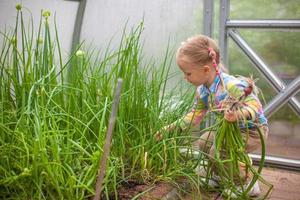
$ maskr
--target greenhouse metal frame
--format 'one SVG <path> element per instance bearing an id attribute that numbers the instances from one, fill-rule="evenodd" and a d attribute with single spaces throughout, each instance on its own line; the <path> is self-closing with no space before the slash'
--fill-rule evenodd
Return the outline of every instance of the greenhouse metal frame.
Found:
<path id="1" fill-rule="evenodd" d="M 260 58 L 238 32 L 237 29 L 241 28 L 256 29 L 300 29 L 300 20 L 233 20 L 229 19 L 230 0 L 220 0 L 219 39 L 219 44 L 222 58 L 225 65 L 228 63 L 228 41 L 230 37 L 234 42 L 244 53 L 254 65 L 259 72 L 263 75 L 278 94 L 265 106 L 265 113 L 268 118 L 273 114 L 287 102 L 294 112 L 300 117 L 300 102 L 294 97 L 300 89 L 300 75 L 294 81 L 287 85 L 274 73 L 270 69 L 266 63 Z M 300 161 L 295 159 L 290 159 L 273 156 L 266 156 L 266 164 L 277 167 L 295 170 L 300 170 Z M 204 34 L 212 37 L 213 23 L 213 14 L 214 0 L 204 0 Z M 249 155 L 256 161 L 260 160 L 260 156 L 255 154 Z"/>

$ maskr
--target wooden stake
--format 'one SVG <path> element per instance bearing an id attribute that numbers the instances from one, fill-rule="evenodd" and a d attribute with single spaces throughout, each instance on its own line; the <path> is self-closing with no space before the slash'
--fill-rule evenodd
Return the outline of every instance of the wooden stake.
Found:
<path id="1" fill-rule="evenodd" d="M 98 173 L 96 185 L 95 191 L 96 189 L 95 195 L 93 200 L 100 200 L 100 195 L 102 190 L 102 186 L 105 174 L 106 169 L 106 165 L 110 150 L 110 147 L 113 129 L 115 124 L 116 116 L 119 103 L 121 90 L 122 80 L 123 79 L 119 78 L 112 107 L 112 110 L 110 116 L 109 123 L 106 135 L 106 138 L 103 150 L 103 154 L 101 159 L 99 168 Z"/>

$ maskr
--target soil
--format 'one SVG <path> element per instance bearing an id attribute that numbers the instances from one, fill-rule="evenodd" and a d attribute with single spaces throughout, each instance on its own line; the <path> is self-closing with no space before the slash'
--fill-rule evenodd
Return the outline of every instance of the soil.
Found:
<path id="1" fill-rule="evenodd" d="M 181 192 L 175 187 L 172 184 L 164 182 L 157 182 L 156 184 L 152 185 L 148 185 L 134 181 L 129 181 L 122 185 L 124 186 L 119 188 L 118 193 L 118 199 L 123 200 L 131 200 L 134 198 L 140 200 L 179 200 L 179 199 L 183 200 L 187 200 L 198 199 L 195 195 L 191 194 L 184 194 Z M 216 198 L 217 194 L 216 193 L 212 193 L 210 194 L 206 192 L 205 192 L 201 195 L 201 199 L 205 200 Z M 177 183 L 181 185 L 183 190 L 189 191 L 189 184 L 187 184 L 182 180 Z M 113 200 L 115 199 L 112 195 L 109 199 L 109 200 Z"/>
<path id="2" fill-rule="evenodd" d="M 133 180 L 129 180 L 121 186 L 118 190 L 118 199 L 121 200 L 130 200 L 134 198 L 135 197 L 140 200 L 160 200 L 164 198 L 173 188 L 171 184 L 159 182 L 154 185 L 149 185 L 142 183 L 137 183 L 139 182 Z M 114 195 L 109 196 L 109 200 L 114 200 L 116 199 Z M 101 199 L 105 199 L 107 200 L 108 199 L 104 197 Z M 141 197 L 137 197 L 140 193 Z"/>

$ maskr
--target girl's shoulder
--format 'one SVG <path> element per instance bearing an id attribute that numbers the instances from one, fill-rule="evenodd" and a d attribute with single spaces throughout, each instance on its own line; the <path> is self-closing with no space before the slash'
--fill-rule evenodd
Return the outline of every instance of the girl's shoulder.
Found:
<path id="1" fill-rule="evenodd" d="M 198 86 L 197 85 L 196 91 L 197 95 L 201 96 L 200 95 L 204 92 L 205 87 L 202 85 Z"/>
<path id="2" fill-rule="evenodd" d="M 248 83 L 246 78 L 241 76 L 235 76 L 224 73 L 222 74 L 223 82 L 224 82 L 226 91 L 232 96 L 238 97 L 244 94 L 244 89 L 249 86 L 249 83 Z"/>
<path id="3" fill-rule="evenodd" d="M 209 91 L 204 85 L 201 85 L 197 87 L 196 90 L 196 96 L 201 97 L 199 98 L 204 98 L 208 96 L 210 92 Z"/>
<path id="4" fill-rule="evenodd" d="M 225 85 L 229 87 L 246 87 L 248 86 L 248 82 L 247 82 L 245 77 L 240 76 L 236 76 L 230 75 L 226 73 L 222 73 L 221 75 Z"/>

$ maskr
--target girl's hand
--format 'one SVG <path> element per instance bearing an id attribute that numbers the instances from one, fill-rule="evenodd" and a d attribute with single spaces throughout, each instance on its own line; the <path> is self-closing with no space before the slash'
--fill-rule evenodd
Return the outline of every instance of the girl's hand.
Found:
<path id="1" fill-rule="evenodd" d="M 163 139 L 163 135 L 161 131 L 157 131 L 154 136 L 156 141 L 159 141 Z"/>
<path id="2" fill-rule="evenodd" d="M 157 142 L 158 141 L 159 141 L 163 139 L 163 134 L 164 132 L 168 132 L 174 130 L 176 126 L 173 124 L 169 124 L 171 125 L 168 125 L 162 128 L 158 131 L 157 131 L 154 136 Z"/>
<path id="3" fill-rule="evenodd" d="M 233 111 L 229 109 L 227 110 L 225 110 L 224 115 L 225 119 L 230 122 L 234 122 L 240 120 L 244 120 L 250 117 L 251 117 L 250 111 L 249 113 L 248 111 L 244 109 L 240 109 L 235 111 Z"/>
<path id="4" fill-rule="evenodd" d="M 240 120 L 239 112 L 235 111 L 237 112 L 227 109 L 229 110 L 225 110 L 224 114 L 224 118 L 228 121 L 230 122 L 234 122 L 238 120 L 239 118 Z"/>

